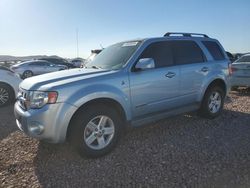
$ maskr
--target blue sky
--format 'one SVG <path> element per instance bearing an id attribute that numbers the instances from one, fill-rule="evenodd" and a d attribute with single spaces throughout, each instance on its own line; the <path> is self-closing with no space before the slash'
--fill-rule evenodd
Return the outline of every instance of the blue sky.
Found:
<path id="1" fill-rule="evenodd" d="M 58 55 L 64 57 L 76 57 L 76 28 L 78 28 L 79 36 L 79 56 L 83 57 L 87 57 L 92 49 L 100 48 L 100 44 L 104 47 L 116 42 L 124 40 L 156 36 L 162 36 L 165 32 L 170 31 L 201 32 L 219 40 L 228 51 L 235 52 L 250 52 L 250 1 L 248 0 L 183 0 L 128 0 L 124 1 L 106 0 L 101 1 L 95 0 L 0 0 L 0 55 Z"/>

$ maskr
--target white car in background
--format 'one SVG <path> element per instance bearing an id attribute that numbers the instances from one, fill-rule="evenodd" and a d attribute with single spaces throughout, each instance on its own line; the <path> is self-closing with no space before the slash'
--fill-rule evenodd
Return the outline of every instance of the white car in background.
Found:
<path id="1" fill-rule="evenodd" d="M 67 69 L 68 67 L 65 65 L 51 63 L 45 60 L 30 60 L 32 61 L 27 61 L 11 66 L 10 69 L 14 72 L 20 75 L 23 79 L 37 75 L 53 72 Z"/>
<path id="2" fill-rule="evenodd" d="M 9 104 L 14 101 L 18 91 L 19 85 L 22 80 L 19 76 L 9 69 L 3 66 L 0 66 L 0 107 L 2 107 Z"/>
<path id="3" fill-rule="evenodd" d="M 82 67 L 80 66 L 86 61 L 84 59 L 80 58 L 76 58 L 71 61 L 71 62 L 74 67 L 78 68 Z"/>
<path id="4" fill-rule="evenodd" d="M 246 87 L 250 87 L 250 54 L 248 54 L 241 56 L 239 59 L 232 63 L 232 76 L 231 85 L 233 90 L 236 89 L 241 86 Z"/>

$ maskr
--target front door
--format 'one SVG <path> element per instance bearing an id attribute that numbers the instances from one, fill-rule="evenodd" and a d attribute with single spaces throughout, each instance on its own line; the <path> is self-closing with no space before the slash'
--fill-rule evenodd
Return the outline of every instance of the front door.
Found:
<path id="1" fill-rule="evenodd" d="M 172 50 L 169 42 L 165 41 L 163 42 L 158 42 L 150 44 L 142 53 L 139 59 L 144 58 L 152 58 L 155 63 L 155 68 L 143 70 L 133 71 L 132 70 L 129 76 L 130 82 L 131 104 L 132 104 L 133 118 L 139 118 L 144 115 L 148 115 L 162 111 L 168 110 L 178 105 L 179 87 L 179 81 L 180 71 L 178 66 L 174 66 L 173 61 Z"/>

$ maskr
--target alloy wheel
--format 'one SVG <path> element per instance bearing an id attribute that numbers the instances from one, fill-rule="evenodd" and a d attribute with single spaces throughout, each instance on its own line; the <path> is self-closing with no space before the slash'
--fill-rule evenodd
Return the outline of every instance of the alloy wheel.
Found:
<path id="1" fill-rule="evenodd" d="M 210 112 L 214 114 L 215 113 L 217 113 L 220 109 L 222 103 L 222 99 L 220 93 L 216 91 L 214 91 L 210 96 L 208 103 L 208 107 Z"/>
<path id="2" fill-rule="evenodd" d="M 4 88 L 0 88 L 0 105 L 4 105 L 6 102 L 7 104 L 7 102 L 9 99 L 9 95 L 8 91 Z"/>
<path id="3" fill-rule="evenodd" d="M 107 117 L 109 116 L 100 115 L 95 117 L 91 120 L 88 123 L 85 128 L 84 133 L 84 141 L 89 148 L 96 150 L 100 150 L 104 148 L 109 145 L 113 138 L 114 137 L 115 129 L 114 123 L 111 118 Z"/>

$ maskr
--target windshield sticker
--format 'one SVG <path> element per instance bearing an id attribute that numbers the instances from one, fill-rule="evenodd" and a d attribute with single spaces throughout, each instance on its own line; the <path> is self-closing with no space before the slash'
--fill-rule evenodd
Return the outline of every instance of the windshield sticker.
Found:
<path id="1" fill-rule="evenodd" d="M 128 43 L 124 43 L 122 46 L 122 47 L 135 46 L 139 43 L 137 42 L 126 42 Z"/>

